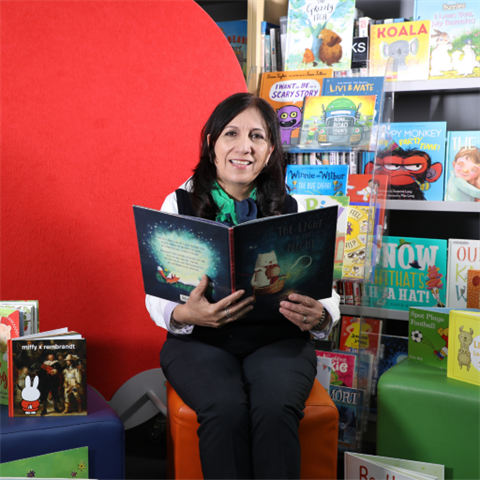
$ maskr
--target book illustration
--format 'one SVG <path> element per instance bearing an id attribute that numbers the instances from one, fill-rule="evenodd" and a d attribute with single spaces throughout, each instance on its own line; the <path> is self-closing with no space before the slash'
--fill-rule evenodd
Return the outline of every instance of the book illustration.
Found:
<path id="1" fill-rule="evenodd" d="M 320 2 L 316 0 L 289 0 L 288 5 L 288 18 L 285 63 L 285 70 L 302 70 L 331 67 L 337 71 L 349 70 L 351 62 L 355 5 L 355 0 L 327 0 Z"/>
<path id="2" fill-rule="evenodd" d="M 243 72 L 245 79 L 247 78 L 247 20 L 238 20 L 234 21 L 216 22 L 226 37 L 232 48 Z"/>
<path id="3" fill-rule="evenodd" d="M 476 385 L 480 385 L 480 311 L 464 310 L 466 311 L 452 310 L 450 313 L 450 333 L 451 331 L 450 351 L 447 368 L 447 376 L 464 382 Z"/>
<path id="4" fill-rule="evenodd" d="M 20 337 L 10 341 L 11 351 L 9 359 L 9 416 L 36 417 L 47 415 L 51 416 L 66 415 L 87 415 L 86 385 L 87 381 L 86 370 L 86 341 L 77 335 L 70 337 L 65 336 L 53 337 Z"/>
<path id="5" fill-rule="evenodd" d="M 348 182 L 348 175 L 349 165 L 287 165 L 286 170 L 286 181 L 287 187 L 292 195 L 312 195 L 345 196 Z"/>
<path id="6" fill-rule="evenodd" d="M 410 307 L 444 307 L 446 294 L 444 286 L 447 263 L 447 241 L 442 239 L 384 236 L 380 253 L 380 261 L 375 267 L 372 284 L 365 285 L 364 296 L 369 299 L 370 306 L 398 310 L 408 311 Z"/>
<path id="7" fill-rule="evenodd" d="M 342 316 L 340 337 L 339 346 L 339 350 L 357 353 L 360 351 L 363 353 L 368 353 L 372 355 L 376 358 L 378 357 L 382 324 L 382 320 L 370 318 L 364 318 L 348 316 Z"/>
<path id="8" fill-rule="evenodd" d="M 330 387 L 332 368 L 332 359 L 327 357 L 317 356 L 317 371 L 316 378 L 328 393 Z"/>
<path id="9" fill-rule="evenodd" d="M 89 479 L 88 447 L 80 447 L 61 451 L 0 463 L 0 475 L 4 478 L 61 478 L 68 478 Z"/>
<path id="10" fill-rule="evenodd" d="M 217 302 L 240 288 L 255 298 L 254 308 L 248 318 L 280 318 L 278 308 L 280 301 L 295 292 L 318 299 L 330 297 L 332 284 L 337 212 L 337 207 L 259 219 L 232 227 L 200 218 L 181 216 L 135 206 L 134 210 L 145 293 L 176 302 L 185 302 L 204 274 L 208 276 L 210 281 L 206 296 L 209 301 Z"/>
<path id="11" fill-rule="evenodd" d="M 480 280 L 473 280 L 477 274 L 469 272 L 476 272 L 480 271 L 480 241 L 467 239 L 448 239 L 448 260 L 447 283 L 447 307 L 461 309 L 467 308 L 467 302 L 469 295 L 472 306 L 468 308 L 480 308 L 478 301 L 478 287 Z M 475 305 L 475 298 L 477 298 L 477 302 Z M 468 278 L 470 273 L 471 279 Z"/>
<path id="12" fill-rule="evenodd" d="M 12 308 L 18 310 L 23 313 L 23 333 L 19 336 L 33 334 L 39 332 L 39 304 L 38 300 L 26 300 L 12 301 L 0 300 L 0 308 Z"/>
<path id="13" fill-rule="evenodd" d="M 334 147 L 340 147 L 368 149 L 371 141 L 372 130 L 376 99 L 375 95 L 356 96 L 352 95 L 344 96 L 322 96 L 316 97 L 305 97 L 299 143 L 312 148 L 317 148 L 328 145 Z"/>
<path id="14" fill-rule="evenodd" d="M 276 111 L 279 122 L 282 146 L 295 146 L 298 142 L 298 138 L 302 119 L 303 101 L 306 96 L 316 96 L 321 95 L 323 80 L 332 77 L 333 71 L 330 67 L 322 69 L 297 71 L 269 72 L 262 74 L 259 91 L 259 96 L 267 101 Z"/>
<path id="15" fill-rule="evenodd" d="M 346 452 L 344 461 L 345 465 L 345 480 L 367 479 L 383 479 L 396 478 L 399 480 L 444 480 L 445 476 L 445 465 L 427 463 L 418 461 L 364 454 Z"/>
<path id="16" fill-rule="evenodd" d="M 480 270 L 474 270 L 472 269 L 467 272 L 467 308 L 480 308 Z"/>
<path id="17" fill-rule="evenodd" d="M 365 173 L 386 174 L 389 178 L 388 199 L 419 200 L 429 200 L 442 201 L 444 194 L 445 160 L 446 122 L 405 122 L 390 124 L 388 133 L 398 147 L 392 150 L 388 149 L 378 155 L 374 165 L 372 161 L 365 165 Z"/>
<path id="18" fill-rule="evenodd" d="M 356 388 L 357 384 L 356 380 L 357 356 L 353 353 L 349 352 L 316 350 L 317 357 L 327 358 L 331 359 L 331 375 L 330 384 L 333 386 L 344 386 L 354 388 Z"/>
<path id="19" fill-rule="evenodd" d="M 480 130 L 475 131 L 449 131 L 447 135 L 447 147 L 445 165 L 445 201 L 468 201 L 466 202 L 480 201 Z"/>
<path id="20" fill-rule="evenodd" d="M 311 195 L 299 195 L 295 194 L 293 196 L 299 204 L 303 206 L 306 210 L 321 208 L 337 205 L 338 209 L 335 252 L 334 267 L 334 279 L 342 279 L 342 271 L 344 251 L 349 202 L 349 197 L 343 196 Z"/>
<path id="21" fill-rule="evenodd" d="M 476 0 L 467 0 L 460 2 L 449 0 L 441 3 L 417 0 L 415 4 L 414 19 L 430 20 L 431 24 L 430 45 L 430 66 L 429 79 L 433 80 L 442 79 L 450 79 L 470 77 L 480 77 L 480 57 L 479 53 L 480 43 L 480 3 Z"/>
<path id="22" fill-rule="evenodd" d="M 370 25 L 370 72 L 372 76 L 384 75 L 387 81 L 403 81 L 428 80 L 429 71 L 430 20 L 401 23 Z"/>

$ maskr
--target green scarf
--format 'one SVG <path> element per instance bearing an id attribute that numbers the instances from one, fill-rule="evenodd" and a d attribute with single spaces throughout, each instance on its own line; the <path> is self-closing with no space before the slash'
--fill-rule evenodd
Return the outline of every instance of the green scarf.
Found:
<path id="1" fill-rule="evenodd" d="M 220 211 L 217 215 L 215 220 L 220 223 L 237 225 L 246 219 L 238 218 L 238 209 L 237 205 L 250 199 L 254 202 L 256 199 L 256 188 L 253 189 L 250 195 L 249 199 L 243 200 L 242 202 L 238 202 L 229 197 L 227 193 L 220 186 L 217 181 L 215 181 L 211 191 L 212 196 Z"/>

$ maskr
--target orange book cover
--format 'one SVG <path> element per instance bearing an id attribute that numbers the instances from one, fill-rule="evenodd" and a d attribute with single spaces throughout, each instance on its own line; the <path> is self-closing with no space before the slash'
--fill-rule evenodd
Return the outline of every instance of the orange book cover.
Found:
<path id="1" fill-rule="evenodd" d="M 429 66 L 430 20 L 418 20 L 409 22 L 371 25 L 370 34 L 370 72 L 371 76 L 384 75 L 388 81 L 398 80 L 403 81 L 427 80 L 429 76 Z"/>
<path id="2" fill-rule="evenodd" d="M 360 339 L 360 317 L 342 316 L 341 329 L 339 343 L 339 350 L 357 353 L 358 352 L 359 344 L 361 345 L 361 350 L 371 354 L 377 359 L 379 349 L 382 325 L 382 320 L 370 318 L 363 318 L 362 326 L 361 327 L 362 331 L 361 340 Z"/>
<path id="3" fill-rule="evenodd" d="M 299 131 L 302 122 L 303 110 L 303 101 L 306 96 L 320 96 L 322 91 L 323 78 L 332 78 L 334 71 L 330 68 L 312 70 L 268 72 L 262 74 L 259 92 L 259 96 L 267 101 L 275 109 L 279 120 L 282 144 L 285 146 L 295 146 L 298 142 Z"/>

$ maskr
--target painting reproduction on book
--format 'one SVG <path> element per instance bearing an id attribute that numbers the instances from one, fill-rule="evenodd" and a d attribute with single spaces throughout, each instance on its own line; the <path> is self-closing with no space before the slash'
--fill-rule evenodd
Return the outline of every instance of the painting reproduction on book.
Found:
<path id="1" fill-rule="evenodd" d="M 288 0 L 288 19 L 285 61 L 285 70 L 302 70 L 331 67 L 336 71 L 346 71 L 351 69 L 352 47 L 355 10 L 355 0 Z"/>

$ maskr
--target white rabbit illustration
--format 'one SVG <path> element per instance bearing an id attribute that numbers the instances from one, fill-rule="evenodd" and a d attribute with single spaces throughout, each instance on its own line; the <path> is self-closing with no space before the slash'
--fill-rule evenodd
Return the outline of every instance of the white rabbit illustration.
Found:
<path id="1" fill-rule="evenodd" d="M 25 386 L 21 393 L 23 400 L 21 403 L 23 409 L 26 415 L 35 415 L 39 407 L 40 390 L 38 390 L 39 378 L 38 376 L 35 376 L 32 387 L 31 380 L 30 376 L 25 376 Z"/>
<path id="2" fill-rule="evenodd" d="M 449 54 L 448 51 L 452 49 L 452 44 L 448 33 L 434 29 L 436 33 L 431 36 L 436 39 L 436 45 L 432 51 L 430 63 L 430 76 L 434 76 L 443 75 L 443 71 L 448 71 L 453 69 L 452 59 Z"/>
<path id="3" fill-rule="evenodd" d="M 476 55 L 474 51 L 475 46 L 474 46 L 469 39 L 466 44 L 462 49 L 464 53 L 462 58 L 460 59 L 462 53 L 457 50 L 452 54 L 452 58 L 454 67 L 457 71 L 458 75 L 462 75 L 465 76 L 473 74 L 475 67 L 480 67 L 480 62 L 476 60 Z"/>

